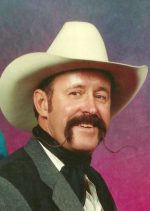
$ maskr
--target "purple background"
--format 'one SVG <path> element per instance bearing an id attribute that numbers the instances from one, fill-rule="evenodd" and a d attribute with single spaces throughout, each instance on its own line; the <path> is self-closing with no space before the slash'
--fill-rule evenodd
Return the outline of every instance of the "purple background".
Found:
<path id="1" fill-rule="evenodd" d="M 93 23 L 98 29 L 104 38 L 109 58 L 112 61 L 134 65 L 145 65 L 150 66 L 150 0 L 128 0 L 124 1 L 114 0 L 53 0 L 6 0 L 0 2 L 0 75 L 9 63 L 16 58 L 26 53 L 42 51 L 46 51 L 64 23 L 67 21 L 84 21 Z M 149 73 L 146 81 L 142 88 L 130 105 L 111 122 L 110 128 L 106 138 L 106 146 L 115 151 L 128 144 L 135 146 L 138 150 L 131 148 L 126 148 L 117 154 L 113 154 L 107 151 L 102 144 L 98 147 L 93 156 L 92 164 L 101 174 L 107 183 L 116 202 L 119 211 L 146 211 L 150 210 L 150 170 L 149 166 L 150 154 L 149 152 L 150 146 L 149 136 L 150 132 L 149 122 L 150 116 L 150 96 L 149 92 L 150 86 L 150 74 Z M 19 130 L 10 125 L 0 112 L 0 127 L 6 140 L 6 144 L 9 154 L 22 146 L 26 143 L 31 134 Z"/>

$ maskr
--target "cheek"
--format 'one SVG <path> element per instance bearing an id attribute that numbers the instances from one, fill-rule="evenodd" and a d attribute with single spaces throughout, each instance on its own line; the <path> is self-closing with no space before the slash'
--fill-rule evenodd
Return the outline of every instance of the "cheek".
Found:
<path id="1" fill-rule="evenodd" d="M 107 129 L 107 131 L 109 126 L 110 120 L 110 106 L 108 106 L 110 105 L 106 106 L 99 110 L 99 115 L 101 119 L 102 117 L 102 119 L 105 123 Z"/>
<path id="2" fill-rule="evenodd" d="M 55 128 L 57 125 L 57 129 L 62 132 L 64 132 L 64 130 L 68 121 L 69 120 L 76 115 L 77 115 L 79 108 L 78 104 L 75 104 L 71 102 L 65 102 L 61 101 L 59 102 L 57 101 L 53 107 L 53 109 L 51 113 L 50 114 L 50 119 L 53 125 L 53 128 L 55 124 Z"/>
<path id="3" fill-rule="evenodd" d="M 76 115 L 77 115 L 80 109 L 80 107 L 79 103 L 76 103 L 73 101 L 66 102 L 68 101 L 65 102 L 61 101 L 59 103 L 59 108 L 57 105 L 56 111 L 59 112 L 59 113 L 62 118 L 63 121 L 63 118 L 66 122 L 67 121 Z"/>

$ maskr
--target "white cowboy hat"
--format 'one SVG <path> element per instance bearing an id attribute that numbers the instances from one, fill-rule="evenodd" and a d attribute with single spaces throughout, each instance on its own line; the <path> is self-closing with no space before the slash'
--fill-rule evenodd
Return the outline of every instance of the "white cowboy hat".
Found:
<path id="1" fill-rule="evenodd" d="M 137 67 L 111 62 L 108 61 L 107 53 L 101 36 L 96 28 L 92 24 L 83 22 L 68 22 L 63 27 L 50 47 L 47 52 L 33 53 L 21 56 L 8 65 L 1 76 L 0 89 L 1 110 L 6 118 L 11 124 L 20 129 L 31 132 L 33 127 L 37 124 L 37 120 L 35 117 L 33 109 L 33 92 L 42 81 L 47 77 L 54 74 L 68 70 L 84 68 L 91 68 L 104 70 L 113 75 L 115 82 L 115 90 L 112 95 L 111 118 L 115 117 L 132 99 L 138 92 L 145 80 L 148 70 L 146 66 Z"/>

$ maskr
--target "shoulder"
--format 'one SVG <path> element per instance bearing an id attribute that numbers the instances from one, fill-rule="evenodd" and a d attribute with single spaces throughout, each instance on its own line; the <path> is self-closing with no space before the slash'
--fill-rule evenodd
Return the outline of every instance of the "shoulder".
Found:
<path id="1" fill-rule="evenodd" d="M 16 210 L 20 211 L 31 210 L 23 196 L 20 192 L 18 188 L 18 187 L 21 183 L 23 184 L 25 174 L 24 173 L 24 168 L 28 168 L 30 169 L 31 164 L 28 166 L 29 163 L 32 163 L 31 160 L 25 151 L 24 148 L 20 148 L 20 149 L 13 153 L 7 157 L 0 161 L 0 211 L 7 210 Z"/>
<path id="2" fill-rule="evenodd" d="M 31 158 L 25 150 L 24 147 L 23 147 L 18 150 L 0 161 L 0 177 L 4 178 L 5 179 L 11 183 L 16 187 L 20 186 L 24 186 L 25 183 L 24 178 L 29 182 L 33 182 L 39 174 L 38 173 L 37 169 L 34 164 L 33 160 Z M 33 173 L 34 171 L 34 175 Z"/>
<path id="3" fill-rule="evenodd" d="M 44 183 L 42 181 L 37 168 L 33 160 L 30 155 L 26 152 L 25 148 L 23 147 L 18 150 L 7 157 L 0 162 L 0 211 L 9 210 L 14 210 L 21 211 L 32 210 L 27 206 L 34 208 L 33 210 L 39 210 L 39 204 L 42 206 L 52 206 L 52 202 L 51 201 L 50 205 L 47 203 L 43 205 L 43 200 L 46 200 L 46 196 L 48 198 L 47 201 L 51 199 L 52 195 L 52 190 Z M 33 149 L 36 151 L 36 148 Z M 49 209 L 44 209 L 47 210 Z"/>
<path id="4" fill-rule="evenodd" d="M 25 151 L 24 148 L 20 148 L 20 149 L 8 156 L 2 160 L 0 162 L 0 176 L 5 175 L 6 177 L 7 172 L 10 177 L 10 172 L 12 172 L 12 173 L 17 171 L 17 172 L 22 170 L 23 169 L 27 167 L 27 164 L 32 163 L 32 160 L 31 159 Z"/>

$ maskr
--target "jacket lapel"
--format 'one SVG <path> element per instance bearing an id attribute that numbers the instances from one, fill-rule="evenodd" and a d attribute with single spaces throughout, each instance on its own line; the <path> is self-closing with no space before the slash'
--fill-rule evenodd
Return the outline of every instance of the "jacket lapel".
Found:
<path id="1" fill-rule="evenodd" d="M 53 197 L 52 197 L 54 202 L 56 203 L 60 210 L 65 211 L 82 211 L 84 210 L 80 202 L 75 194 L 72 190 L 70 186 L 66 180 L 62 175 L 63 174 L 59 174 L 59 178 L 58 178 L 53 191 Z"/>
<path id="2" fill-rule="evenodd" d="M 32 137 L 24 148 L 25 148 L 25 150 L 29 155 L 31 157 L 37 168 L 42 181 L 53 190 L 53 194 L 52 198 L 55 203 L 59 208 L 62 211 L 70 211 L 70 210 L 74 211 L 79 210 L 77 211 L 82 211 L 84 210 L 80 202 L 68 183 L 64 177 L 57 169 L 52 162 L 48 157 L 39 143 L 38 140 L 33 137 Z"/>

